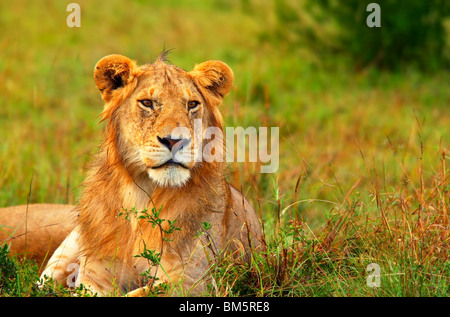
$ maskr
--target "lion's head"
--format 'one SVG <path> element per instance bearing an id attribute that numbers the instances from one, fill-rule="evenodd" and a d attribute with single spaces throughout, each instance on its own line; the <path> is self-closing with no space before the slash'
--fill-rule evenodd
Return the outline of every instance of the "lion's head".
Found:
<path id="1" fill-rule="evenodd" d="M 110 55 L 103 58 L 96 64 L 94 75 L 97 86 L 105 102 L 102 118 L 108 120 L 106 143 L 112 144 L 109 149 L 112 153 L 108 154 L 109 160 L 120 161 L 132 174 L 146 174 L 159 186 L 168 186 L 172 187 L 183 186 L 191 178 L 193 171 L 203 163 L 198 150 L 204 146 L 204 130 L 209 127 L 216 127 L 222 129 L 222 119 L 218 107 L 224 97 L 231 89 L 234 77 L 232 71 L 225 63 L 218 61 L 207 61 L 196 66 L 192 71 L 188 72 L 165 62 L 165 54 L 161 54 L 155 63 L 139 66 L 129 58 L 119 55 Z"/>

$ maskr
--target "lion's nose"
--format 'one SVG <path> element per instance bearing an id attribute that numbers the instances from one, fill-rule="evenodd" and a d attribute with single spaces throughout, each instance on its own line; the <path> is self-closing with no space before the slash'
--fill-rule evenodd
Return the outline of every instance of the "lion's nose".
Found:
<path id="1" fill-rule="evenodd" d="M 174 153 L 178 152 L 180 150 L 185 146 L 189 144 L 190 140 L 191 139 L 179 138 L 173 138 L 170 136 L 161 137 L 157 136 L 158 141 Z"/>

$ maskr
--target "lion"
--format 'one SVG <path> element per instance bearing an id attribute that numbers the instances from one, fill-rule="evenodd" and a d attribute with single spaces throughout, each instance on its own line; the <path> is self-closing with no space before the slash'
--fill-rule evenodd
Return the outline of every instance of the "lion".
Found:
<path id="1" fill-rule="evenodd" d="M 159 283 L 168 283 L 177 295 L 200 294 L 204 291 L 209 268 L 214 257 L 231 254 L 249 261 L 253 250 L 265 246 L 260 222 L 252 206 L 239 190 L 227 183 L 225 175 L 224 144 L 222 134 L 203 133 L 211 127 L 223 132 L 223 119 L 218 108 L 233 86 L 234 73 L 225 62 L 213 60 L 198 64 L 189 72 L 167 62 L 163 52 L 154 63 L 140 66 L 130 58 L 117 54 L 106 56 L 97 63 L 94 70 L 94 79 L 104 101 L 101 120 L 106 122 L 105 138 L 89 169 L 79 202 L 74 209 L 74 228 L 55 251 L 42 275 L 42 280 L 50 278 L 64 284 L 72 282 L 74 286 L 82 285 L 91 293 L 103 296 L 119 293 L 123 295 L 140 296 Z M 68 266 L 74 263 L 79 266 L 69 280 Z M 211 160 L 200 154 L 208 145 Z"/>

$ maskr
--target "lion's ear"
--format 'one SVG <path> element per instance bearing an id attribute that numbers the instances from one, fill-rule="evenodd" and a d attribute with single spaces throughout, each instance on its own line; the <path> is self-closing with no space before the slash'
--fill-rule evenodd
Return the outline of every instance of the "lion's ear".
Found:
<path id="1" fill-rule="evenodd" d="M 94 76 L 96 84 L 102 95 L 103 99 L 107 102 L 111 99 L 111 95 L 114 90 L 126 86 L 132 78 L 133 71 L 137 68 L 136 63 L 127 57 L 116 54 L 103 57 L 96 65 L 94 72 Z"/>
<path id="2" fill-rule="evenodd" d="M 229 66 L 223 62 L 219 61 L 212 60 L 196 65 L 190 73 L 196 84 L 203 87 L 222 97 L 229 93 L 233 84 L 234 78 L 233 72 Z"/>

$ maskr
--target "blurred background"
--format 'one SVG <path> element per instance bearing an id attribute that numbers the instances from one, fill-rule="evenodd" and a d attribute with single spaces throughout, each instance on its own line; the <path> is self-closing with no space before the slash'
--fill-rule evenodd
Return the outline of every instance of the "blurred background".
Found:
<path id="1" fill-rule="evenodd" d="M 358 184 L 358 193 L 369 206 L 373 199 L 373 175 L 377 176 L 380 187 L 387 193 L 399 185 L 420 180 L 429 185 L 435 182 L 435 171 L 448 161 L 450 122 L 449 110 L 450 2 L 442 1 L 281 0 L 267 1 L 248 0 L 212 1 L 177 0 L 77 1 L 81 9 L 81 27 L 69 28 L 66 23 L 68 1 L 1 1 L 0 27 L 0 202 L 2 206 L 32 202 L 76 203 L 88 163 L 102 141 L 102 124 L 98 124 L 103 103 L 93 80 L 93 67 L 102 56 L 114 53 L 125 55 L 141 64 L 153 62 L 163 48 L 174 49 L 169 58 L 170 62 L 190 71 L 195 64 L 211 59 L 223 60 L 235 71 L 235 87 L 222 106 L 226 126 L 280 126 L 280 168 L 276 174 L 260 174 L 258 163 L 234 163 L 229 166 L 228 179 L 247 194 L 268 226 L 273 220 L 270 215 L 284 208 L 292 208 L 294 216 L 306 221 L 313 228 L 329 219 L 334 203 L 342 202 L 354 184 Z M 371 2 L 379 3 L 381 10 L 381 28 L 368 28 L 366 5 Z"/>

